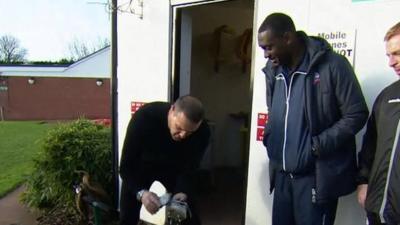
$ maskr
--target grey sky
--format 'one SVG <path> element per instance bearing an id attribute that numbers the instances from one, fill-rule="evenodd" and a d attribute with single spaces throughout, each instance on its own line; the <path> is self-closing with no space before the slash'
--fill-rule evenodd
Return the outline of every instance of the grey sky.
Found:
<path id="1" fill-rule="evenodd" d="M 110 39 L 111 25 L 110 19 L 104 5 L 93 3 L 96 2 L 104 3 L 108 0 L 7 0 L 0 0 L 0 36 L 7 34 L 11 35 L 19 39 L 21 46 L 28 50 L 27 60 L 58 60 L 62 58 L 68 58 L 70 54 L 68 46 L 75 38 L 91 45 L 97 43 L 101 39 L 107 38 Z"/>

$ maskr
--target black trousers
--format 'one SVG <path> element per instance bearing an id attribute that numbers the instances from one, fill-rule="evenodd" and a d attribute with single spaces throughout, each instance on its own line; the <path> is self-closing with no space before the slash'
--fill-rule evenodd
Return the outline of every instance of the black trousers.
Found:
<path id="1" fill-rule="evenodd" d="M 381 223 L 381 222 L 380 218 L 378 214 L 374 213 L 367 212 L 367 216 L 368 222 L 369 225 L 386 225 L 385 223 Z"/>
<path id="2" fill-rule="evenodd" d="M 326 203 L 322 204 L 313 203 L 312 199 L 313 197 L 312 192 L 314 187 L 315 181 L 314 175 L 302 176 L 292 176 L 289 174 L 282 172 L 277 172 L 276 174 L 272 218 L 272 225 L 333 225 L 334 223 L 338 201 L 336 199 Z"/>
<path id="3" fill-rule="evenodd" d="M 121 192 L 120 205 L 120 225 L 137 225 L 139 220 L 139 215 L 140 211 L 141 203 L 137 201 L 136 196 L 137 195 L 130 192 L 129 192 L 128 188 L 124 182 L 122 182 Z"/>
<path id="4" fill-rule="evenodd" d="M 386 223 L 382 223 L 380 218 L 379 214 L 367 211 L 367 217 L 369 225 L 400 225 L 400 221 L 398 220 L 397 222 L 396 219 L 393 217 L 385 217 Z"/>

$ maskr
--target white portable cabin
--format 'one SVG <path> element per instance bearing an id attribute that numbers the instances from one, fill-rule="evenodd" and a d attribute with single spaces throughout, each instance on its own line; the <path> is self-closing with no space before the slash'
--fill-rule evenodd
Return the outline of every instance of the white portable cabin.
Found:
<path id="1" fill-rule="evenodd" d="M 131 114 L 143 103 L 154 101 L 174 101 L 179 95 L 190 94 L 200 97 L 206 108 L 206 114 L 214 130 L 211 150 L 208 151 L 206 167 L 236 167 L 246 173 L 246 198 L 244 225 L 262 225 L 271 224 L 272 195 L 269 195 L 268 158 L 260 137 L 267 110 L 265 96 L 265 80 L 261 70 L 266 63 L 261 50 L 257 44 L 257 29 L 268 14 L 275 12 L 282 12 L 291 16 L 295 23 L 297 30 L 302 30 L 311 35 L 318 35 L 326 38 L 339 53 L 346 55 L 354 68 L 370 108 L 380 90 L 395 80 L 396 76 L 387 63 L 383 38 L 387 30 L 400 20 L 399 12 L 400 1 L 395 0 L 219 0 L 114 0 L 118 7 L 116 32 L 117 60 L 113 60 L 116 77 L 115 94 L 117 118 L 117 135 L 116 145 L 120 154 Z M 358 225 L 365 224 L 365 215 L 353 194 L 340 199 L 337 214 L 336 225 Z M 247 28 L 252 30 L 252 42 L 243 41 Z M 245 61 L 251 56 L 251 64 Z M 362 131 L 357 139 L 359 144 Z M 247 114 L 250 120 L 246 121 Z"/>

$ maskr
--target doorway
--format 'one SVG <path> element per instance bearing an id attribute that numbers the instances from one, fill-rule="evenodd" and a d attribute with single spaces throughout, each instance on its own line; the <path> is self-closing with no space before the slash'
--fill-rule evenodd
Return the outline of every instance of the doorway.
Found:
<path id="1" fill-rule="evenodd" d="M 200 193 L 197 210 L 204 225 L 240 225 L 244 221 L 248 158 L 249 120 L 251 113 L 251 101 L 250 74 L 251 50 L 254 4 L 254 0 L 238 0 L 198 5 L 191 5 L 174 9 L 175 20 L 173 25 L 172 46 L 173 58 L 171 64 L 171 100 L 174 100 L 180 96 L 190 94 L 200 99 L 205 107 L 207 120 L 212 130 L 212 135 L 210 143 L 203 160 L 199 176 L 201 180 L 199 187 Z"/>

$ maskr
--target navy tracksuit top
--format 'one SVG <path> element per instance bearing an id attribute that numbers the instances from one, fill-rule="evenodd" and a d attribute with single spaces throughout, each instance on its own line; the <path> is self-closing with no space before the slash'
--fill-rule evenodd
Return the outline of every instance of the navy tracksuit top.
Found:
<path id="1" fill-rule="evenodd" d="M 266 141 L 269 158 L 283 171 L 295 174 L 307 174 L 314 170 L 314 159 L 311 148 L 311 136 L 306 117 L 305 104 L 305 90 L 304 92 L 308 66 L 309 68 L 309 57 L 306 53 L 301 63 L 296 70 L 290 72 L 286 69 L 281 67 L 278 70 L 278 74 L 275 78 L 275 83 L 273 92 L 272 105 L 269 111 L 270 117 L 269 122 L 273 131 Z"/>

